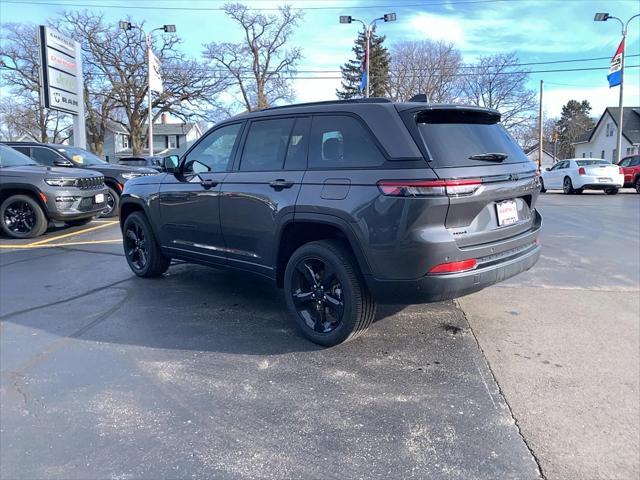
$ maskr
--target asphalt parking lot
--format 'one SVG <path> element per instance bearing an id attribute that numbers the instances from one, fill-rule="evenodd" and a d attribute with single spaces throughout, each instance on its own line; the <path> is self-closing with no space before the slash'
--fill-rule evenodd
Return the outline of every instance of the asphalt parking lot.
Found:
<path id="1" fill-rule="evenodd" d="M 456 302 L 379 309 L 377 320 L 367 335 L 333 349 L 322 349 L 304 340 L 290 324 L 280 291 L 259 279 L 185 264 L 174 265 L 163 279 L 141 280 L 132 275 L 122 255 L 118 224 L 101 220 L 83 228 L 55 230 L 32 242 L 0 239 L 0 478 L 517 478 L 636 478 L 640 472 L 638 456 L 640 413 L 638 402 L 640 351 L 640 196 L 630 191 L 614 196 L 588 193 L 570 197 L 551 193 L 541 196 L 539 205 L 544 217 L 543 258 L 532 271 Z"/>

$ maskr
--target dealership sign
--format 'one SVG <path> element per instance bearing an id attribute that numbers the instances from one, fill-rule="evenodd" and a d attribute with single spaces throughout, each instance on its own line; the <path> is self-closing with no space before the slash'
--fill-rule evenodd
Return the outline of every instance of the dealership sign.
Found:
<path id="1" fill-rule="evenodd" d="M 79 50 L 77 43 L 72 39 L 46 26 L 40 26 L 39 37 L 41 61 L 41 93 L 45 107 L 73 114 L 78 115 L 81 109 L 82 95 L 82 84 L 78 58 Z"/>

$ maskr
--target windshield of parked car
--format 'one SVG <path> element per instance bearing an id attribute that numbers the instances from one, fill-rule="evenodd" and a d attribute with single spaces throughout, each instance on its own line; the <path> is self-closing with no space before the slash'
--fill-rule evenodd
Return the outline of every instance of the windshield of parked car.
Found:
<path id="1" fill-rule="evenodd" d="M 578 166 L 583 166 L 602 165 L 611 165 L 611 163 L 605 160 L 577 160 L 576 162 Z"/>
<path id="2" fill-rule="evenodd" d="M 429 162 L 436 167 L 453 167 L 528 162 L 529 160 L 514 140 L 498 122 L 500 117 L 490 112 L 455 110 L 426 110 L 418 113 L 416 118 L 419 131 L 429 154 Z"/>
<path id="3" fill-rule="evenodd" d="M 0 167 L 21 166 L 31 165 L 36 166 L 38 165 L 29 157 L 17 151 L 12 148 L 5 145 L 0 145 Z"/>
<path id="4" fill-rule="evenodd" d="M 75 163 L 83 166 L 90 165 L 96 165 L 109 164 L 96 155 L 84 149 L 77 147 L 66 146 L 64 147 L 57 148 L 57 150 L 65 155 L 69 159 Z"/>

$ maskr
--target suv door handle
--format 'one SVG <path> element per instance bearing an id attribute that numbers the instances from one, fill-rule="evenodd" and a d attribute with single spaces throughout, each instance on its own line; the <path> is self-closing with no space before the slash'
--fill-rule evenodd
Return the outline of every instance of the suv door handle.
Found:
<path id="1" fill-rule="evenodd" d="M 285 179 L 276 179 L 278 180 L 271 181 L 269 184 L 270 187 L 276 190 L 281 190 L 287 188 L 291 188 L 294 184 L 294 182 L 283 180 Z"/>
<path id="2" fill-rule="evenodd" d="M 211 179 L 207 179 L 200 182 L 201 186 L 202 186 L 206 189 L 208 189 L 217 186 L 219 182 L 215 181 Z"/>

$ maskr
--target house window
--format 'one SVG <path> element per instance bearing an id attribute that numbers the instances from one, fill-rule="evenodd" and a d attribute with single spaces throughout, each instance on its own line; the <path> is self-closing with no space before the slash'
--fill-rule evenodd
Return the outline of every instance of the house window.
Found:
<path id="1" fill-rule="evenodd" d="M 614 135 L 615 127 L 613 123 L 612 122 L 608 122 L 606 125 L 606 136 L 609 137 Z"/>
<path id="2" fill-rule="evenodd" d="M 130 148 L 129 136 L 127 135 L 122 135 L 122 150 Z"/>
<path id="3" fill-rule="evenodd" d="M 616 162 L 617 158 L 617 151 L 618 150 L 614 149 L 612 151 L 612 157 L 611 162 L 614 163 Z"/>
<path id="4" fill-rule="evenodd" d="M 634 147 L 627 147 L 626 150 L 626 155 L 629 155 L 634 154 Z"/>
<path id="5" fill-rule="evenodd" d="M 168 137 L 167 145 L 169 149 L 173 149 L 177 148 L 177 136 L 173 135 L 169 136 Z"/>
<path id="6" fill-rule="evenodd" d="M 583 152 L 582 154 L 582 158 L 585 158 L 586 157 L 586 153 Z"/>
<path id="7" fill-rule="evenodd" d="M 589 152 L 589 158 L 593 158 L 593 156 L 592 152 Z"/>
<path id="8" fill-rule="evenodd" d="M 601 152 L 601 159 L 604 159 L 605 157 L 605 152 L 603 149 Z"/>

